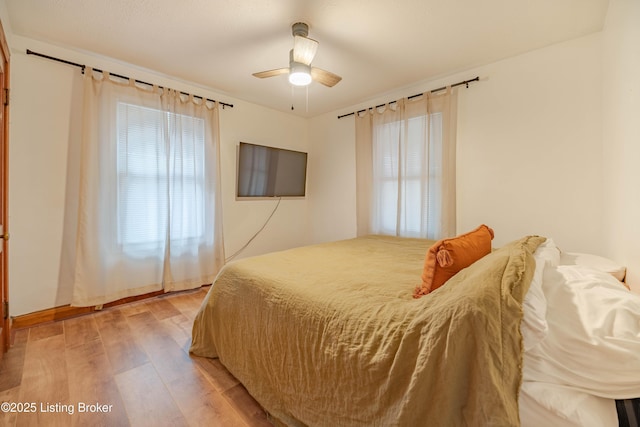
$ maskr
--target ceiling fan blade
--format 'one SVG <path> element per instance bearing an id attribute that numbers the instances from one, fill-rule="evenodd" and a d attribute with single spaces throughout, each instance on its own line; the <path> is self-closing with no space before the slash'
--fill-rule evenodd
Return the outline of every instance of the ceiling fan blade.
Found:
<path id="1" fill-rule="evenodd" d="M 276 69 L 265 71 L 254 73 L 253 72 L 253 76 L 260 78 L 264 78 L 276 76 L 289 73 L 289 68 L 279 68 L 281 69 Z"/>
<path id="2" fill-rule="evenodd" d="M 318 45 L 319 43 L 315 40 L 302 36 L 296 35 L 294 37 L 293 60 L 307 65 L 310 65 L 317 51 Z"/>
<path id="3" fill-rule="evenodd" d="M 312 67 L 311 70 L 311 75 L 313 80 L 322 84 L 329 87 L 332 87 L 341 81 L 342 77 L 328 71 L 323 70 L 318 68 Z"/>

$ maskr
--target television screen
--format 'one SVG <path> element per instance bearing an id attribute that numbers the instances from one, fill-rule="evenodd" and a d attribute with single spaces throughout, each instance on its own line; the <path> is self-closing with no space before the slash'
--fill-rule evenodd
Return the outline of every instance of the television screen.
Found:
<path id="1" fill-rule="evenodd" d="M 237 188 L 237 197 L 305 197 L 307 153 L 240 142 L 238 153 Z"/>

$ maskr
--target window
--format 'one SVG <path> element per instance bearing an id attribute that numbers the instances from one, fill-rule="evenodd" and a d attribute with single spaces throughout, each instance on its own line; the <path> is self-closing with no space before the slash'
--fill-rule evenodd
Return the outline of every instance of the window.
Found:
<path id="1" fill-rule="evenodd" d="M 224 261 L 219 159 L 219 115 L 217 103 L 171 89 L 139 84 L 132 79 L 126 82 L 105 72 L 97 73 L 88 68 L 83 76 L 83 99 L 81 148 L 79 157 L 79 201 L 72 305 L 92 306 L 135 295 L 162 290 L 166 292 L 189 289 L 213 282 Z"/>
<path id="2" fill-rule="evenodd" d="M 427 238 L 435 240 L 455 235 L 456 225 L 456 92 L 447 87 L 445 92 L 436 94 L 426 92 L 420 96 L 401 99 L 390 105 L 363 110 L 356 115 L 356 202 L 357 232 L 359 236 L 373 233 L 412 237 Z"/>
<path id="3" fill-rule="evenodd" d="M 203 119 L 171 113 L 122 102 L 117 103 L 117 143 L 116 147 L 117 179 L 117 241 L 124 252 L 133 255 L 148 255 L 149 251 L 156 251 L 164 248 L 167 232 L 170 238 L 173 250 L 200 238 L 205 232 L 205 208 L 204 204 L 205 156 L 205 125 Z M 170 138 L 164 138 L 165 131 Z"/>
<path id="4" fill-rule="evenodd" d="M 374 130 L 373 147 L 373 208 L 372 217 L 376 233 L 436 239 L 440 234 L 442 195 L 442 113 L 434 113 L 377 125 Z"/>

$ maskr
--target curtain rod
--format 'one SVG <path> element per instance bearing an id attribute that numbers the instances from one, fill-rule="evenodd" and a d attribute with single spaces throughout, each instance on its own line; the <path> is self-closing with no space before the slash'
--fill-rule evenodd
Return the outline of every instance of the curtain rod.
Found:
<path id="1" fill-rule="evenodd" d="M 86 68 L 86 65 L 73 62 L 66 60 L 43 54 L 32 51 L 29 49 L 26 50 L 27 55 L 32 55 L 40 57 L 70 65 L 81 68 L 83 74 Z M 113 73 L 108 73 L 112 76 L 128 80 L 131 78 L 129 77 Z M 143 81 L 135 79 L 135 82 L 144 85 L 153 86 L 153 84 Z M 226 103 L 222 102 L 218 102 L 218 103 L 224 107 L 228 107 L 233 108 L 233 104 Z M 216 102 L 215 100 L 194 95 L 194 98 L 200 99 L 204 99 L 211 102 Z M 104 71 L 99 69 L 95 68 L 93 70 L 97 72 L 102 72 Z M 191 95 L 185 92 L 180 92 L 181 94 L 186 95 Z M 162 89 L 162 86 L 157 86 Z"/>
<path id="2" fill-rule="evenodd" d="M 365 108 L 356 112 L 346 113 L 348 114 L 339 115 L 338 118 L 339 119 L 369 110 L 369 109 L 381 107 L 387 104 L 379 104 L 374 107 Z M 450 87 L 454 87 L 464 85 L 468 88 L 468 84 L 472 82 L 479 81 L 479 77 L 477 75 L 475 78 L 467 80 L 450 85 Z M 433 93 L 444 90 L 449 86 L 445 86 L 429 91 Z M 415 98 L 423 95 L 425 93 L 421 93 L 410 96 L 406 98 L 409 99 Z M 387 103 L 388 104 L 395 103 L 398 101 L 396 100 L 392 101 Z"/>

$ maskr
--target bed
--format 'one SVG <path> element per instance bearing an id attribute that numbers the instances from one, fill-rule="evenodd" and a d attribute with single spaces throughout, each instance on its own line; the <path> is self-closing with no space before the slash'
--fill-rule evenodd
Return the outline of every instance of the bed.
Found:
<path id="1" fill-rule="evenodd" d="M 527 236 L 491 252 L 450 278 L 443 287 L 419 299 L 411 295 L 422 273 L 425 254 L 434 241 L 384 236 L 368 236 L 341 241 L 309 246 L 236 261 L 225 266 L 211 288 L 194 321 L 191 352 L 197 356 L 217 357 L 271 416 L 275 423 L 290 426 L 405 426 L 422 425 L 445 426 L 482 425 L 511 426 L 540 425 L 539 420 L 563 421 L 567 426 L 581 419 L 570 410 L 609 422 L 616 416 L 615 399 L 629 399 L 640 396 L 640 384 L 608 385 L 605 393 L 595 394 L 591 388 L 603 386 L 598 382 L 553 388 L 578 370 L 557 368 L 556 378 L 544 363 L 563 336 L 553 335 L 554 321 L 544 322 L 555 309 L 554 304 L 543 304 L 546 275 L 554 279 L 552 246 L 545 237 Z M 629 335 L 619 358 L 619 376 L 640 378 L 640 333 L 636 317 L 636 336 Z M 549 389 L 565 399 L 563 405 L 545 398 Z M 640 302 L 630 297 L 638 305 L 627 309 L 627 317 L 640 314 Z M 616 290 L 630 294 L 621 284 Z"/>

